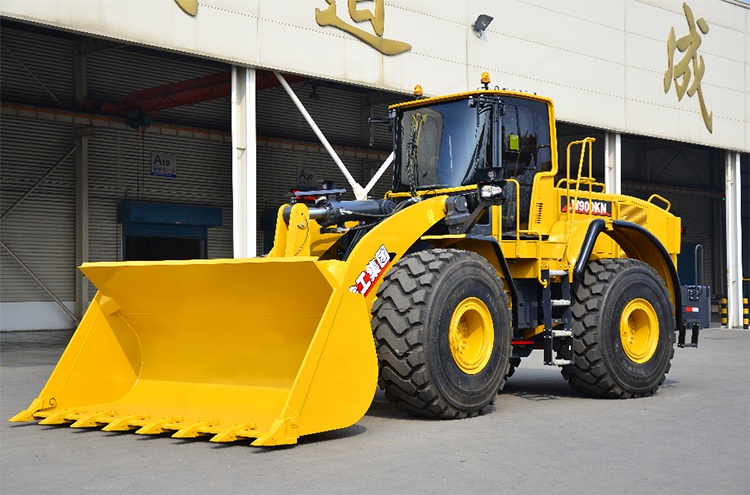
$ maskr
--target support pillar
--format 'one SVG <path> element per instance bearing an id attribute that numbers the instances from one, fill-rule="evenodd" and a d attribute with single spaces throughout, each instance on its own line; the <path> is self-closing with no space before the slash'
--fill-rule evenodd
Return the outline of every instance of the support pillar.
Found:
<path id="1" fill-rule="evenodd" d="M 740 154 L 732 151 L 725 151 L 725 192 L 726 224 L 727 267 L 727 327 L 742 327 L 742 256 L 741 191 Z"/>
<path id="2" fill-rule="evenodd" d="M 232 166 L 233 188 L 233 234 L 234 258 L 247 258 L 256 256 L 257 233 L 256 191 L 257 183 L 255 100 L 256 74 L 254 69 L 236 66 L 232 66 L 231 114 L 232 122 Z"/>
<path id="3" fill-rule="evenodd" d="M 607 131 L 605 134 L 605 184 L 607 192 L 613 194 L 622 194 L 621 185 L 621 134 Z"/>

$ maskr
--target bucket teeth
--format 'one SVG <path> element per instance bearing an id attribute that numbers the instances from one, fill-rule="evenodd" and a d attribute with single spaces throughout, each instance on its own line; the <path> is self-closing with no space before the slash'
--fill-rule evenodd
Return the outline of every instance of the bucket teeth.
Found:
<path id="1" fill-rule="evenodd" d="M 81 415 L 86 413 L 84 409 L 64 409 L 59 411 L 49 414 L 46 418 L 39 422 L 40 425 L 50 425 L 63 424 L 69 422 L 77 421 Z"/>
<path id="2" fill-rule="evenodd" d="M 99 412 L 86 416 L 78 420 L 70 426 L 74 428 L 97 427 L 104 423 L 108 423 L 110 421 L 106 420 L 117 416 L 116 411 L 106 412 L 99 411 Z"/>
<path id="3" fill-rule="evenodd" d="M 204 428 L 209 428 L 214 426 L 218 426 L 218 420 L 202 420 L 189 425 L 182 428 L 172 435 L 173 438 L 193 438 L 206 433 L 200 430 Z"/>
<path id="4" fill-rule="evenodd" d="M 148 415 L 130 415 L 121 418 L 117 418 L 113 421 L 103 428 L 103 431 L 129 431 L 131 428 L 140 427 L 140 423 L 148 419 Z"/>
<path id="5" fill-rule="evenodd" d="M 258 434 L 253 432 L 257 429 L 255 423 L 251 423 L 247 425 L 238 425 L 215 434 L 210 440 L 212 442 L 232 442 L 238 440 L 238 436 L 255 438 Z"/>
<path id="6" fill-rule="evenodd" d="M 50 396 L 45 398 L 38 398 L 26 409 L 17 414 L 8 420 L 10 422 L 20 422 L 33 421 L 40 418 L 37 416 L 45 416 L 37 414 L 37 412 L 43 409 L 54 407 L 56 404 L 56 400 Z"/>
<path id="7" fill-rule="evenodd" d="M 183 418 L 180 416 L 172 418 L 163 418 L 146 424 L 136 431 L 137 434 L 161 434 L 165 429 L 169 430 L 178 429 L 180 424 L 183 423 Z"/>

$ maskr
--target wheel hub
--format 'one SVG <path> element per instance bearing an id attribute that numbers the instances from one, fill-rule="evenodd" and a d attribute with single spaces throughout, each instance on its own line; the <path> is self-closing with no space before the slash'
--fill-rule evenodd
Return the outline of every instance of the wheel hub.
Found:
<path id="1" fill-rule="evenodd" d="M 636 363 L 644 363 L 652 357 L 656 349 L 659 338 L 659 327 L 657 314 L 652 305 L 644 299 L 638 298 L 629 302 L 624 309 L 620 321 L 620 336 L 623 349 L 628 358 Z"/>
<path id="2" fill-rule="evenodd" d="M 468 374 L 477 374 L 483 369 L 489 361 L 494 344 L 494 328 L 491 315 L 486 305 L 478 298 L 471 297 L 462 301 L 456 308 L 451 319 L 449 334 L 449 339 L 451 354 L 457 366 L 464 372 Z"/>

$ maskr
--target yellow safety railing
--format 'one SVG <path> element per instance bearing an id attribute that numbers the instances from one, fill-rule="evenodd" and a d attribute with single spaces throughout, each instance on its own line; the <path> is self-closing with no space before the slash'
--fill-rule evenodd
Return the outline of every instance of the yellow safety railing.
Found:
<path id="1" fill-rule="evenodd" d="M 667 205 L 666 211 L 669 211 L 671 207 L 671 203 L 668 200 L 661 196 L 657 194 L 653 194 L 649 197 L 648 202 L 652 204 L 652 200 L 656 198 L 663 202 Z"/>
<path id="2" fill-rule="evenodd" d="M 531 230 L 520 230 L 520 185 L 516 179 L 506 179 L 506 182 L 513 183 L 515 186 L 515 192 L 516 216 L 515 215 L 516 250 L 520 247 L 520 234 L 534 235 L 537 236 L 535 254 L 538 267 L 538 281 L 545 287 L 547 287 L 547 281 L 541 278 L 541 249 L 542 235 L 540 232 Z"/>
<path id="3" fill-rule="evenodd" d="M 593 218 L 593 210 L 590 206 L 592 203 L 592 195 L 594 191 L 594 186 L 599 186 L 603 189 L 599 192 L 605 192 L 606 188 L 605 184 L 597 183 L 593 176 L 593 145 L 595 138 L 587 137 L 585 139 L 569 143 L 567 147 L 567 161 L 566 178 L 559 181 L 558 186 L 564 181 L 566 185 L 567 217 L 568 230 L 566 252 L 570 249 L 572 222 L 575 214 L 577 214 L 577 207 L 581 186 L 588 186 L 588 202 L 589 206 L 587 215 L 589 219 Z M 570 178 L 571 148 L 576 145 L 581 145 L 581 151 L 575 180 Z M 588 144 L 588 175 L 583 177 L 583 169 L 584 161 L 586 154 Z M 571 185 L 575 185 L 573 202 L 571 200 Z"/>

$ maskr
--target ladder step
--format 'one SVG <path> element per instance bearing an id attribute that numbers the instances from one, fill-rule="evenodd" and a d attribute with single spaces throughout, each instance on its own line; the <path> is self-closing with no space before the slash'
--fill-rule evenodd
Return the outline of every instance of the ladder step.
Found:
<path id="1" fill-rule="evenodd" d="M 560 307 L 569 306 L 571 305 L 571 301 L 567 299 L 552 299 L 551 302 L 553 307 Z"/>
<path id="2" fill-rule="evenodd" d="M 559 276 L 557 277 L 567 276 L 569 272 L 566 270 L 549 270 L 549 275 L 552 276 Z"/>
<path id="3" fill-rule="evenodd" d="M 568 360 L 562 359 L 563 360 L 558 359 L 554 359 L 553 361 L 553 365 L 562 366 L 573 364 L 573 362 L 572 360 Z"/>
<path id="4" fill-rule="evenodd" d="M 573 332 L 569 330 L 552 330 L 552 334 L 553 338 L 571 337 L 573 336 Z"/>

